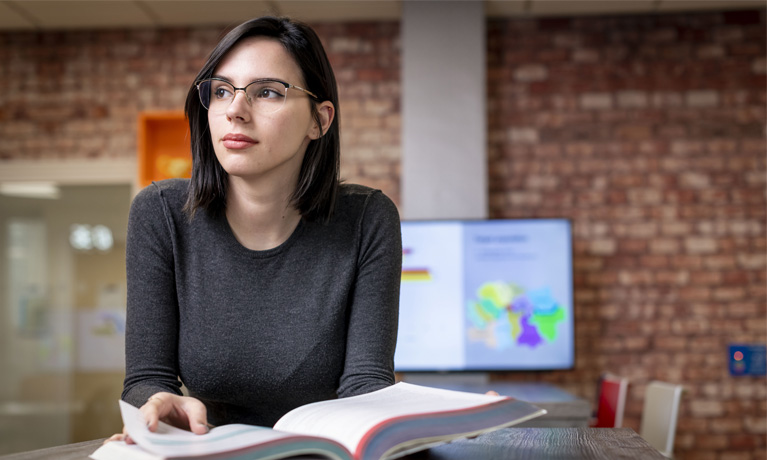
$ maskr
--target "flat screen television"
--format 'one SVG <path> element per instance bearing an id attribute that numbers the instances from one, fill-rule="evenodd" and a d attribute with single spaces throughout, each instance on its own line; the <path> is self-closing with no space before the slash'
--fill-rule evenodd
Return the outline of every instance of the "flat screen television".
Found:
<path id="1" fill-rule="evenodd" d="M 395 356 L 395 370 L 399 372 L 497 371 L 570 369 L 574 366 L 574 332 L 571 222 L 567 219 L 500 219 L 496 220 L 427 220 L 402 222 L 403 260 L 398 338 Z"/>

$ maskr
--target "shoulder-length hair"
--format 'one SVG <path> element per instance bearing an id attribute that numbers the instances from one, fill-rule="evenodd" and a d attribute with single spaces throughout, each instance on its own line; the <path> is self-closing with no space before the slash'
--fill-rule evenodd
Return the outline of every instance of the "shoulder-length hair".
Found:
<path id="1" fill-rule="evenodd" d="M 217 45 L 196 77 L 194 82 L 211 77 L 224 56 L 243 39 L 260 36 L 273 38 L 279 41 L 300 67 L 306 88 L 314 93 L 320 101 L 331 101 L 335 108 L 335 117 L 328 129 L 318 139 L 309 141 L 300 170 L 296 189 L 291 197 L 291 202 L 305 219 L 312 221 L 327 221 L 332 214 L 339 185 L 340 155 L 339 108 L 336 79 L 319 37 L 308 25 L 287 18 L 261 17 L 246 22 L 231 30 Z M 185 112 L 189 122 L 193 164 L 189 192 L 184 209 L 191 219 L 200 208 L 216 215 L 220 215 L 225 211 L 228 182 L 228 175 L 216 158 L 209 130 L 207 112 L 200 102 L 197 87 L 193 84 L 188 93 L 185 105 Z M 321 127 L 317 101 L 310 97 L 313 120 Z"/>

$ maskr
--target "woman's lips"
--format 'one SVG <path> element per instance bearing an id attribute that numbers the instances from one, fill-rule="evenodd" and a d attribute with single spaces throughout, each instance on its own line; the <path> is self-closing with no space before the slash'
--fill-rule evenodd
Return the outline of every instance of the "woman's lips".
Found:
<path id="1" fill-rule="evenodd" d="M 259 142 L 247 136 L 240 134 L 231 134 L 231 133 L 224 136 L 222 140 L 224 147 L 228 149 L 244 149 L 253 146 Z"/>

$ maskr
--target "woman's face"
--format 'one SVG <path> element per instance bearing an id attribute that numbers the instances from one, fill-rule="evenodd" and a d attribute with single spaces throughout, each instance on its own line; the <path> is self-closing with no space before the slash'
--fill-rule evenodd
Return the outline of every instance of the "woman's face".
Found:
<path id="1" fill-rule="evenodd" d="M 237 91 L 226 111 L 217 113 L 207 112 L 211 138 L 217 159 L 230 176 L 249 180 L 270 181 L 275 184 L 295 186 L 305 150 L 310 140 L 319 138 L 319 130 L 312 117 L 309 96 L 300 90 L 288 89 L 284 106 L 276 112 L 265 114 L 258 112 L 252 107 L 243 91 Z M 213 76 L 225 79 L 237 88 L 244 88 L 255 79 L 272 78 L 305 88 L 300 69 L 295 61 L 278 41 L 264 37 L 253 37 L 244 40 L 231 49 L 216 68 Z"/>

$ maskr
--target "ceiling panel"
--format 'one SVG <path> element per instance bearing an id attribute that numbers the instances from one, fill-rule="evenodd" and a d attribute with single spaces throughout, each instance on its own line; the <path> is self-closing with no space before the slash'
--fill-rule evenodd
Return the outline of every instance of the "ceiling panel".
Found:
<path id="1" fill-rule="evenodd" d="M 529 1 L 527 0 L 489 0 L 485 2 L 485 11 L 487 15 L 493 17 L 516 16 L 527 14 Z"/>
<path id="2" fill-rule="evenodd" d="M 149 15 L 135 1 L 77 1 L 65 0 L 31 1 L 17 1 L 10 2 L 18 10 L 25 12 L 25 16 L 32 19 L 37 26 L 44 29 L 62 29 L 114 27 L 119 26 L 130 27 L 154 25 Z"/>
<path id="3" fill-rule="evenodd" d="M 35 28 L 35 24 L 21 14 L 19 12 L 16 8 L 6 2 L 0 2 L 0 29 L 7 30 L 19 30 Z"/>
<path id="4" fill-rule="evenodd" d="M 401 0 L 366 0 L 362 1 L 334 0 L 329 1 L 291 0 L 274 2 L 280 13 L 305 21 L 332 21 L 355 20 L 398 20 L 401 16 Z"/>
<path id="5" fill-rule="evenodd" d="M 284 14 L 304 21 L 395 20 L 401 18 L 402 0 L 163 0 L 0 0 L 0 30 L 102 28 L 125 27 L 151 27 L 197 25 L 233 25 L 263 14 Z M 611 14 L 621 14 L 722 9 L 765 8 L 765 0 L 485 0 L 487 15 L 493 17 Z"/>
<path id="6" fill-rule="evenodd" d="M 521 16 L 584 15 L 607 14 L 644 14 L 675 11 L 687 11 L 720 10 L 754 8 L 765 8 L 767 4 L 764 0 L 485 0 L 487 16 Z"/>
<path id="7" fill-rule="evenodd" d="M 689 11 L 692 2 L 696 10 L 724 10 L 750 8 L 765 8 L 767 4 L 764 0 L 699 0 L 695 1 L 685 0 L 662 0 L 657 6 L 657 11 L 663 12 L 680 11 Z"/>
<path id="8" fill-rule="evenodd" d="M 203 0 L 201 1 L 146 1 L 142 2 L 151 15 L 158 20 L 159 24 L 166 26 L 226 24 L 238 24 L 250 18 L 269 14 L 274 12 L 272 5 L 275 2 L 263 1 Z"/>

